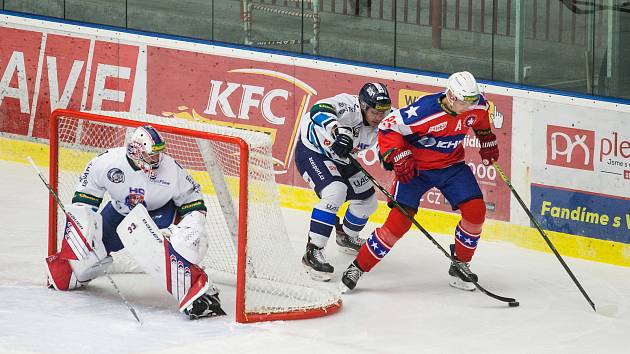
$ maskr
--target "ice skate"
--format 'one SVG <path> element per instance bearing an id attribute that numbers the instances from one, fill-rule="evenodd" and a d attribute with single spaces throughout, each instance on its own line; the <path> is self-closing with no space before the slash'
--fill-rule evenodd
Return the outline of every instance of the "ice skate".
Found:
<path id="1" fill-rule="evenodd" d="M 323 252 L 323 248 L 319 248 L 314 245 L 309 243 L 307 246 L 306 251 L 302 259 L 302 263 L 313 280 L 322 281 L 329 281 L 334 271 L 334 267 L 327 262 Z"/>
<path id="2" fill-rule="evenodd" d="M 364 272 L 353 262 L 344 272 L 341 279 L 340 288 L 341 293 L 347 293 L 355 288 L 359 279 L 363 274 Z"/>
<path id="3" fill-rule="evenodd" d="M 337 218 L 336 229 L 336 242 L 342 252 L 351 255 L 357 255 L 359 251 L 365 240 L 357 236 L 350 236 L 343 230 L 343 226 L 340 222 L 339 218 Z"/>
<path id="4" fill-rule="evenodd" d="M 205 317 L 213 317 L 227 315 L 221 308 L 218 293 L 210 295 L 206 293 L 197 299 L 187 308 L 183 312 L 188 315 L 190 320 L 193 320 Z"/>
<path id="5" fill-rule="evenodd" d="M 451 264 L 449 270 L 450 280 L 449 285 L 455 288 L 468 291 L 474 291 L 476 288 L 472 281 L 477 282 L 479 277 L 470 270 L 469 262 L 465 262 L 459 261 L 456 257 L 454 253 L 454 245 L 450 245 L 451 253 L 454 260 Z M 459 265 L 460 267 L 456 266 Z"/>

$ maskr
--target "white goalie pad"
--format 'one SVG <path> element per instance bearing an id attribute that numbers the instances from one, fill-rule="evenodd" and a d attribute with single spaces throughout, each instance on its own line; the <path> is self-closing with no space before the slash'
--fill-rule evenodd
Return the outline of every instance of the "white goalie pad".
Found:
<path id="1" fill-rule="evenodd" d="M 46 259 L 47 271 L 49 283 L 58 290 L 71 290 L 85 285 L 95 278 L 102 275 L 112 263 L 112 258 L 108 256 L 102 241 L 102 217 L 89 206 L 74 204 L 66 207 L 67 216 L 64 231 L 64 236 L 61 242 L 61 251 Z"/>
<path id="2" fill-rule="evenodd" d="M 169 240 L 163 236 L 162 232 L 151 218 L 143 204 L 138 204 L 123 220 L 117 228 L 118 235 L 128 253 L 144 271 L 166 286 L 166 290 L 173 295 L 179 303 L 182 312 L 186 307 L 210 288 L 210 283 L 206 274 L 201 268 L 187 260 L 175 250 Z"/>
<path id="3" fill-rule="evenodd" d="M 91 249 L 95 251 L 98 258 L 102 259 L 106 257 L 107 253 L 102 241 L 102 215 L 92 210 L 90 206 L 78 204 L 73 204 L 65 208 L 68 214 L 72 219 L 80 231 L 80 235 L 70 221 L 66 217 L 66 225 L 64 231 L 64 238 L 68 243 L 77 260 L 80 261 L 89 257 Z"/>

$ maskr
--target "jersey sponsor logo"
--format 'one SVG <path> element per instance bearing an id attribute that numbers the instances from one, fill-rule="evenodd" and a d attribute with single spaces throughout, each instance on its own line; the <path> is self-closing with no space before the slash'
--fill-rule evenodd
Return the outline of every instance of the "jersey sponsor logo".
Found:
<path id="1" fill-rule="evenodd" d="M 336 109 L 331 104 L 325 103 L 317 103 L 315 104 L 314 104 L 310 111 L 311 117 L 314 117 L 316 113 L 322 112 L 329 113 L 335 115 L 337 114 Z"/>
<path id="2" fill-rule="evenodd" d="M 364 185 L 369 182 L 369 178 L 366 176 L 361 177 L 363 178 L 353 180 L 352 183 L 355 187 L 360 187 Z"/>
<path id="3" fill-rule="evenodd" d="M 181 205 L 183 206 L 178 207 L 178 212 L 180 215 L 184 215 L 187 213 L 195 210 L 206 211 L 207 209 L 203 200 L 197 200 L 192 202 Z"/>
<path id="4" fill-rule="evenodd" d="M 594 166 L 593 162 L 595 139 L 595 132 L 590 130 L 578 129 L 551 125 L 547 125 L 547 164 L 570 168 L 594 171 Z"/>
<path id="5" fill-rule="evenodd" d="M 331 175 L 339 177 L 341 177 L 341 174 L 337 167 L 337 166 L 334 162 L 330 161 L 323 161 L 323 162 L 329 171 Z"/>
<path id="6" fill-rule="evenodd" d="M 145 190 L 142 188 L 136 188 L 130 187 L 128 196 L 125 198 L 125 202 L 124 203 L 130 210 L 134 208 L 136 205 L 141 204 L 145 206 L 146 207 L 147 206 L 145 200 Z"/>
<path id="7" fill-rule="evenodd" d="M 451 136 L 439 137 L 437 138 L 430 135 L 426 135 L 424 136 L 418 137 L 416 141 L 411 142 L 415 147 L 420 148 L 425 148 L 446 153 L 449 153 L 456 149 L 462 142 L 464 135 Z"/>
<path id="8" fill-rule="evenodd" d="M 373 188 L 373 185 L 368 177 L 362 172 L 359 172 L 349 178 L 348 180 L 351 184 L 352 187 L 355 194 L 360 194 L 368 191 Z"/>
<path id="9" fill-rule="evenodd" d="M 201 192 L 201 188 L 199 183 L 198 183 L 189 175 L 187 175 L 186 178 L 187 181 L 192 184 L 194 192 L 196 193 L 200 193 Z"/>
<path id="10" fill-rule="evenodd" d="M 348 104 L 346 107 L 345 103 L 341 102 L 339 104 L 341 108 L 338 113 L 338 116 L 342 116 L 344 114 L 349 112 L 352 113 L 357 112 L 357 111 L 359 107 L 358 105 L 349 106 Z"/>
<path id="11" fill-rule="evenodd" d="M 85 193 L 79 192 L 75 192 L 75 193 L 72 199 L 72 203 L 79 202 L 84 203 L 98 207 L 102 201 L 102 198 L 99 198 Z"/>
<path id="12" fill-rule="evenodd" d="M 461 140 L 457 140 L 453 141 L 439 141 L 436 145 L 436 147 L 440 149 L 453 150 L 461 143 Z"/>
<path id="13" fill-rule="evenodd" d="M 148 180 L 152 183 L 164 186 L 168 186 L 172 183 L 163 179 L 157 179 L 155 178 L 153 179 Z"/>
<path id="14" fill-rule="evenodd" d="M 339 207 L 329 203 L 326 203 L 324 207 L 325 210 L 335 213 L 339 211 Z"/>
<path id="15" fill-rule="evenodd" d="M 317 175 L 322 182 L 325 178 L 323 174 L 315 162 L 312 157 L 309 157 L 309 163 L 310 163 L 313 170 Z"/>
<path id="16" fill-rule="evenodd" d="M 435 146 L 437 143 L 436 139 L 432 136 L 421 136 L 416 142 L 419 146 L 427 148 L 430 147 Z"/>
<path id="17" fill-rule="evenodd" d="M 163 240 L 161 236 L 154 230 L 152 224 L 154 223 L 150 223 L 145 219 L 147 218 L 142 218 L 142 222 L 151 235 L 158 243 L 163 244 Z M 134 232 L 137 228 L 137 224 L 133 223 L 128 227 L 128 230 L 130 234 Z"/>
<path id="18" fill-rule="evenodd" d="M 108 171 L 107 176 L 109 180 L 113 183 L 121 183 L 125 181 L 125 176 L 123 171 L 117 168 L 113 168 Z"/>
<path id="19" fill-rule="evenodd" d="M 84 171 L 80 177 L 79 178 L 79 182 L 83 187 L 87 186 L 88 182 L 88 179 L 87 179 L 89 175 L 93 164 L 90 162 L 86 167 Z"/>
<path id="20" fill-rule="evenodd" d="M 359 137 L 361 126 L 359 125 L 352 127 L 353 135 L 356 139 L 357 138 Z"/>
<path id="21" fill-rule="evenodd" d="M 429 134 L 431 132 L 438 132 L 444 130 L 447 126 L 448 122 L 443 122 L 436 125 L 430 127 L 428 130 Z"/>
<path id="22" fill-rule="evenodd" d="M 371 145 L 370 144 L 360 143 L 359 143 L 356 148 L 357 151 L 368 149 Z M 353 150 L 354 152 L 354 149 Z"/>

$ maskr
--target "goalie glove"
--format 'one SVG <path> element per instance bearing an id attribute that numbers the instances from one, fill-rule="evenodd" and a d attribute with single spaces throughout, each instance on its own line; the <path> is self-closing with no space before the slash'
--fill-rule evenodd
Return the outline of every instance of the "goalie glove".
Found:
<path id="1" fill-rule="evenodd" d="M 208 248 L 208 235 L 205 226 L 205 214 L 199 211 L 193 211 L 185 216 L 177 225 L 173 224 L 166 229 L 161 230 L 164 235 L 170 242 L 174 249 L 186 260 L 194 264 L 199 264 L 205 256 Z"/>
<path id="2" fill-rule="evenodd" d="M 332 131 L 332 135 L 334 139 L 331 149 L 335 154 L 342 158 L 345 158 L 349 156 L 353 149 L 352 129 L 345 127 L 334 127 Z"/>
<path id="3" fill-rule="evenodd" d="M 498 145 L 496 139 L 496 135 L 489 130 L 476 131 L 477 136 L 480 142 L 480 148 L 479 153 L 481 157 L 483 164 L 487 166 L 498 160 L 499 154 Z"/>

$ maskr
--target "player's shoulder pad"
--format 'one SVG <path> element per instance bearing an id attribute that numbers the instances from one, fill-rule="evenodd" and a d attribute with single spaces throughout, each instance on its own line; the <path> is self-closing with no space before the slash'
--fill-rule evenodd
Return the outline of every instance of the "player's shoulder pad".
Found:
<path id="1" fill-rule="evenodd" d="M 425 95 L 411 104 L 399 110 L 401 118 L 406 125 L 417 123 L 437 113 L 443 112 L 442 108 L 439 102 L 439 99 L 442 93 L 437 93 L 435 94 Z"/>
<path id="2" fill-rule="evenodd" d="M 318 102 L 311 107 L 310 113 L 311 117 L 313 117 L 318 113 L 326 113 L 334 115 L 338 114 L 337 113 L 336 109 L 332 104 L 324 102 Z"/>

